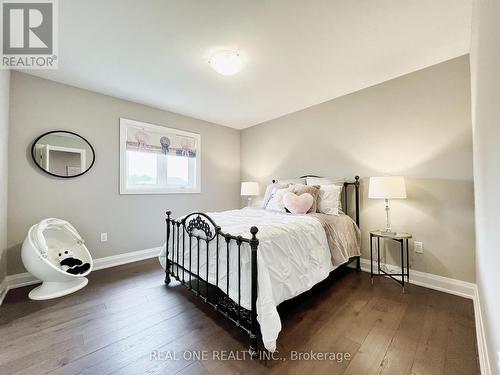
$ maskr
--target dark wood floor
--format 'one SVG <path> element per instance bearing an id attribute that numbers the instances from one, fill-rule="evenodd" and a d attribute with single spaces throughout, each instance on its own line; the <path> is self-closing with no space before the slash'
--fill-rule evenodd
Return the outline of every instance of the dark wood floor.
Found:
<path id="1" fill-rule="evenodd" d="M 0 374 L 119 374 L 235 374 L 239 373 L 252 374 L 415 374 L 479 374 L 472 301 L 411 285 L 404 296 L 399 286 L 390 280 L 379 280 L 371 287 L 367 273 L 345 270 L 335 275 L 302 296 L 280 307 L 283 329 L 278 342 L 279 360 L 218 360 L 212 351 L 247 350 L 248 338 L 211 309 L 201 303 L 182 286 L 175 284 L 167 288 L 163 283 L 163 273 L 155 259 L 93 272 L 88 286 L 75 294 L 51 301 L 28 301 L 29 286 L 11 291 L 0 308 Z M 350 354 L 351 359 L 346 361 L 291 361 L 292 352 L 341 352 Z M 185 351 L 206 351 L 209 360 L 190 360 Z M 159 351 L 163 360 L 151 360 L 152 351 Z M 175 355 L 177 360 L 164 360 Z"/>

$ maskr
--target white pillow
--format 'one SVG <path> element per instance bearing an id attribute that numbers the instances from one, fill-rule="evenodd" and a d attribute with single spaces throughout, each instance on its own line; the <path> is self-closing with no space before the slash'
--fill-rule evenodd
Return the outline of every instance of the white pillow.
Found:
<path id="1" fill-rule="evenodd" d="M 325 214 L 334 215 L 339 216 L 339 207 L 341 207 L 341 199 L 342 185 L 331 184 L 327 185 L 320 185 L 320 189 L 318 197 L 318 212 Z"/>
<path id="2" fill-rule="evenodd" d="M 345 182 L 345 178 L 341 177 L 329 177 L 325 178 L 321 177 L 306 177 L 306 184 L 309 185 L 328 185 L 333 184 L 343 186 L 344 182 Z"/>
<path id="3" fill-rule="evenodd" d="M 274 190 L 279 189 L 286 188 L 290 186 L 290 184 L 272 183 L 267 186 L 263 201 L 262 200 L 262 205 L 261 207 L 265 209 Z"/>
<path id="4" fill-rule="evenodd" d="M 307 177 L 306 180 L 306 184 L 309 185 L 330 185 L 332 184 L 337 185 L 342 187 L 344 186 L 345 178 L 343 177 Z M 342 203 L 340 198 L 339 197 L 338 207 L 338 211 L 342 213 Z"/>
<path id="5" fill-rule="evenodd" d="M 290 186 L 289 187 L 280 189 L 274 189 L 268 202 L 265 208 L 269 210 L 273 210 L 277 211 L 286 212 L 286 210 L 283 201 L 283 196 L 288 192 L 292 191 L 294 187 Z"/>

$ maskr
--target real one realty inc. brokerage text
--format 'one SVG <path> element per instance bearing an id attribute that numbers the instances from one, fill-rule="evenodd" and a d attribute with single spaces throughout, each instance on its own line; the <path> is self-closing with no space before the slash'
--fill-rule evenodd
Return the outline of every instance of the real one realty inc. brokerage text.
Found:
<path id="1" fill-rule="evenodd" d="M 218 361 L 228 361 L 254 359 L 260 360 L 293 361 L 334 361 L 339 363 L 351 360 L 351 354 L 347 352 L 335 352 L 295 351 L 290 351 L 288 356 L 284 356 L 278 352 L 259 351 L 256 357 L 252 357 L 249 351 L 239 350 L 218 350 L 214 351 L 200 350 L 183 351 L 179 352 L 175 351 L 161 351 L 155 350 L 150 353 L 150 360 L 155 361 L 176 361 L 180 360 L 191 361 L 205 361 L 209 360 Z"/>

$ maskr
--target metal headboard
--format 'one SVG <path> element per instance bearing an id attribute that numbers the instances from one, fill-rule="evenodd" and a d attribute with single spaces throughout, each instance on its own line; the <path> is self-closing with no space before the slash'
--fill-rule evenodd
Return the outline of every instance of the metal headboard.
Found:
<path id="1" fill-rule="evenodd" d="M 360 203 L 360 196 L 359 192 L 360 182 L 360 177 L 355 175 L 354 181 L 350 181 L 344 182 L 343 197 L 342 207 L 345 214 L 348 214 L 349 206 L 349 187 L 354 188 L 355 217 L 354 218 L 356 223 L 359 228 L 360 224 L 360 211 L 359 207 Z M 298 177 L 300 178 L 312 177 L 321 178 L 320 176 L 314 175 L 306 175 Z M 274 183 L 278 182 L 278 180 L 274 179 L 271 181 Z"/>

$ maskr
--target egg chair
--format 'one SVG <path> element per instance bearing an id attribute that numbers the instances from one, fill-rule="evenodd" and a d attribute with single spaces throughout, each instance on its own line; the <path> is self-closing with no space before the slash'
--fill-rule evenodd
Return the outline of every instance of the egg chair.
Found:
<path id="1" fill-rule="evenodd" d="M 22 260 L 26 269 L 34 276 L 42 281 L 41 285 L 30 291 L 29 298 L 33 300 L 45 300 L 60 297 L 77 291 L 86 286 L 88 282 L 87 276 L 93 269 L 93 260 L 82 238 L 75 228 L 67 221 L 55 218 L 47 218 L 34 225 L 30 228 L 22 246 Z M 62 269 L 59 262 L 59 252 L 68 250 L 72 252 L 74 258 L 79 259 L 84 263 L 90 263 L 88 270 L 80 274 L 71 274 Z"/>

